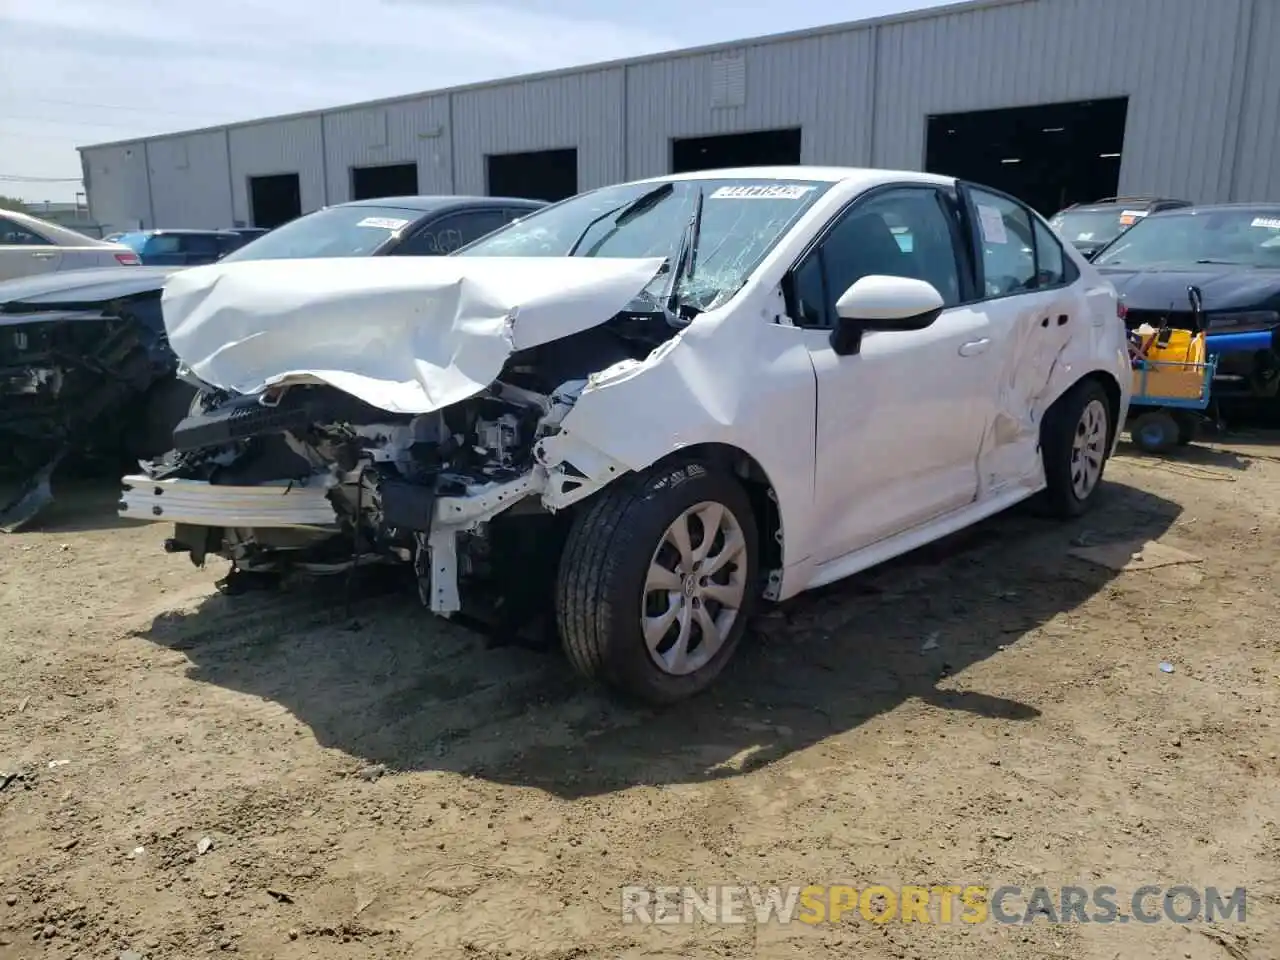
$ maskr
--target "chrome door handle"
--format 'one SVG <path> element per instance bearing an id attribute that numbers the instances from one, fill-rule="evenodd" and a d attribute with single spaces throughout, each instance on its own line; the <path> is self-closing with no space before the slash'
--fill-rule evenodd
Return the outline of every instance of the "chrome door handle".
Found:
<path id="1" fill-rule="evenodd" d="M 967 342 L 961 345 L 958 351 L 961 356 L 969 357 L 978 355 L 985 351 L 991 342 L 989 338 L 984 338 Z"/>
<path id="2" fill-rule="evenodd" d="M 37 252 L 30 255 L 33 257 L 37 259 L 54 259 L 58 254 L 51 252 Z"/>

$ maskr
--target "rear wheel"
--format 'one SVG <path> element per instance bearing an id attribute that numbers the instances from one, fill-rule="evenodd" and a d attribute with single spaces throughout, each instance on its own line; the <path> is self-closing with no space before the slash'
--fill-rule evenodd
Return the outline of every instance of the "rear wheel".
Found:
<path id="1" fill-rule="evenodd" d="M 1065 518 L 1081 516 L 1094 501 L 1101 483 L 1112 440 L 1112 420 L 1110 399 L 1102 384 L 1092 378 L 1077 383 L 1052 406 L 1044 419 L 1041 437 L 1041 454 L 1046 477 L 1045 505 L 1052 514 Z"/>
<path id="2" fill-rule="evenodd" d="M 748 494 L 733 476 L 698 461 L 658 468 L 630 483 L 624 481 L 606 489 L 575 521 L 562 558 L 556 593 L 557 620 L 565 651 L 577 671 L 647 703 L 664 704 L 688 698 L 709 687 L 732 656 L 744 632 L 755 599 L 757 571 L 757 530 Z"/>
<path id="3" fill-rule="evenodd" d="M 1185 446 L 1194 442 L 1199 434 L 1200 418 L 1195 414 L 1188 411 L 1179 411 L 1175 416 L 1178 428 L 1177 446 Z"/>
<path id="4" fill-rule="evenodd" d="M 1134 419 L 1130 426 L 1130 433 L 1134 443 L 1144 452 L 1151 454 L 1165 453 L 1177 446 L 1181 439 L 1181 431 L 1177 420 L 1166 410 L 1155 410 L 1142 414 Z"/>

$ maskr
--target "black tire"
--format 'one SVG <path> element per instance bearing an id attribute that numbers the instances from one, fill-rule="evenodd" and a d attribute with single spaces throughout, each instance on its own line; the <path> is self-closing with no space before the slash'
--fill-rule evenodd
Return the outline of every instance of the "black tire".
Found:
<path id="1" fill-rule="evenodd" d="M 1135 445 L 1144 452 L 1150 454 L 1161 454 L 1170 451 L 1179 444 L 1181 432 L 1178 422 L 1167 410 L 1153 410 L 1137 416 L 1130 424 L 1130 435 Z"/>
<path id="2" fill-rule="evenodd" d="M 1076 384 L 1054 403 L 1045 416 L 1041 433 L 1041 453 L 1046 479 L 1046 489 L 1041 501 L 1049 514 L 1064 519 L 1075 518 L 1085 513 L 1097 497 L 1114 435 L 1114 414 L 1108 393 L 1098 380 L 1086 379 Z M 1073 460 L 1074 443 L 1077 432 L 1083 430 L 1085 412 L 1095 403 L 1100 403 L 1105 416 L 1104 439 L 1097 447 L 1101 460 L 1096 480 L 1082 497 L 1074 485 L 1075 464 Z"/>
<path id="3" fill-rule="evenodd" d="M 606 488 L 575 518 L 561 560 L 556 591 L 556 613 L 563 648 L 577 672 L 648 704 L 670 704 L 698 694 L 710 686 L 733 655 L 750 618 L 758 590 L 758 532 L 750 501 L 744 487 L 731 475 L 702 461 L 665 465 Z M 680 676 L 660 669 L 650 654 L 642 630 L 644 587 L 650 564 L 669 527 L 685 511 L 705 501 L 717 502 L 733 514 L 745 538 L 746 587 L 738 614 L 719 650 L 702 667 Z"/>
<path id="4" fill-rule="evenodd" d="M 1180 411 L 1174 416 L 1178 429 L 1177 446 L 1188 446 L 1197 439 L 1199 433 L 1200 419 L 1196 414 L 1185 411 Z"/>

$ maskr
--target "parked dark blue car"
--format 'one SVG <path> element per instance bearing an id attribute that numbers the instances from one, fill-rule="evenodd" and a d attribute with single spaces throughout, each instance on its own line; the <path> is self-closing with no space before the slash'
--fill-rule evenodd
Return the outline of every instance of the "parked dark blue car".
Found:
<path id="1" fill-rule="evenodd" d="M 255 238 L 233 230 L 159 229 L 124 233 L 116 241 L 131 247 L 139 256 L 143 265 L 168 266 L 192 266 L 212 263 Z"/>

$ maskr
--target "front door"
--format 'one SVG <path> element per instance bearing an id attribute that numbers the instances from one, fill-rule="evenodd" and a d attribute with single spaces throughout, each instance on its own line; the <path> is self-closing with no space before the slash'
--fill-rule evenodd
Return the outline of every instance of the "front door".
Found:
<path id="1" fill-rule="evenodd" d="M 929 186 L 901 186 L 878 191 L 853 203 L 793 273 L 792 320 L 803 329 L 817 378 L 817 445 L 814 492 L 819 545 L 813 558 L 821 564 L 973 503 L 978 491 L 977 455 L 995 407 L 989 386 L 995 354 L 991 325 L 981 305 L 964 306 L 972 291 L 953 197 Z M 838 356 L 828 342 L 836 318 L 834 303 L 855 281 L 869 275 L 903 276 L 928 281 L 937 288 L 947 306 L 936 322 L 924 330 L 867 333 L 858 355 Z"/>

